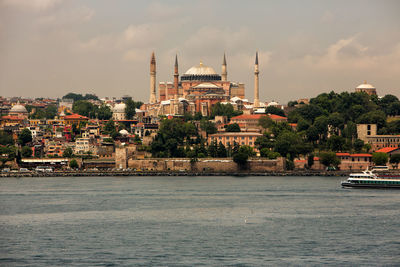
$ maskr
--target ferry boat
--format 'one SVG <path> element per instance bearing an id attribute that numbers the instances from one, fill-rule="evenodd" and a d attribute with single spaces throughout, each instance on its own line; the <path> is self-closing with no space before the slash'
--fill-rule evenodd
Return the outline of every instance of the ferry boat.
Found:
<path id="1" fill-rule="evenodd" d="M 345 181 L 342 181 L 341 184 L 342 187 L 361 188 L 387 188 L 400 189 L 400 180 L 398 177 L 390 176 L 378 176 L 371 172 L 373 171 L 364 171 L 361 173 L 356 173 L 350 174 L 349 178 Z"/>

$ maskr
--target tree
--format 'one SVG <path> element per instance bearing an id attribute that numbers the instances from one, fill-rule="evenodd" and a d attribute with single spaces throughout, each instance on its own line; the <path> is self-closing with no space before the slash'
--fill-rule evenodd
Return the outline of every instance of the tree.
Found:
<path id="1" fill-rule="evenodd" d="M 310 168 L 314 165 L 314 154 L 309 154 L 307 158 L 307 167 Z"/>
<path id="2" fill-rule="evenodd" d="M 9 133 L 5 131 L 0 131 L 0 145 L 4 145 L 2 146 L 8 145 L 12 145 L 13 143 L 12 133 Z"/>
<path id="3" fill-rule="evenodd" d="M 0 146 L 0 155 L 2 155 L 0 158 L 1 163 L 2 161 L 2 167 L 4 167 L 4 165 L 7 161 L 11 161 L 15 159 L 16 155 L 16 151 L 15 147 L 11 146 Z"/>
<path id="4" fill-rule="evenodd" d="M 79 115 L 86 116 L 91 118 L 95 118 L 96 116 L 98 107 L 87 101 L 84 100 L 80 100 L 75 102 L 74 101 L 72 110 L 74 113 L 78 113 Z"/>
<path id="5" fill-rule="evenodd" d="M 18 138 L 19 143 L 23 146 L 27 143 L 31 142 L 32 140 L 32 135 L 30 130 L 26 128 L 24 128 L 19 135 Z"/>
<path id="6" fill-rule="evenodd" d="M 392 164 L 393 168 L 396 168 L 397 170 L 397 167 L 400 162 L 400 154 L 392 154 L 390 157 L 390 163 Z"/>
<path id="7" fill-rule="evenodd" d="M 63 157 L 68 158 L 72 158 L 73 156 L 73 151 L 71 147 L 67 147 L 64 151 L 63 153 Z"/>
<path id="8" fill-rule="evenodd" d="M 29 146 L 23 146 L 21 152 L 22 157 L 27 158 L 32 157 L 33 151 Z"/>
<path id="9" fill-rule="evenodd" d="M 136 102 L 131 99 L 129 99 L 125 102 L 126 106 L 125 110 L 126 116 L 126 118 L 130 120 L 134 117 L 136 113 L 136 109 L 140 107 L 143 103 L 139 101 L 140 102 Z"/>
<path id="10" fill-rule="evenodd" d="M 320 160 L 321 163 L 327 167 L 331 166 L 335 166 L 336 167 L 340 164 L 340 160 L 336 155 L 336 153 L 332 152 L 321 152 L 319 156 Z"/>
<path id="11" fill-rule="evenodd" d="M 356 153 L 357 151 L 358 153 L 361 152 L 364 146 L 364 141 L 359 139 L 356 139 L 354 142 L 353 146 Z"/>
<path id="12" fill-rule="evenodd" d="M 377 152 L 372 154 L 372 161 L 373 161 L 375 165 L 386 165 L 386 164 L 388 161 L 388 155 L 385 153 L 379 152 Z"/>
<path id="13" fill-rule="evenodd" d="M 274 122 L 269 116 L 261 116 L 259 119 L 258 123 L 262 128 L 267 129 L 271 128 L 275 123 Z"/>
<path id="14" fill-rule="evenodd" d="M 247 164 L 248 158 L 248 154 L 247 154 L 244 152 L 238 152 L 233 155 L 233 161 L 238 164 L 241 169 L 245 169 Z"/>
<path id="15" fill-rule="evenodd" d="M 213 134 L 217 132 L 217 129 L 214 123 L 205 119 L 202 119 L 200 123 L 200 128 L 204 131 L 206 132 L 207 138 L 209 134 Z"/>
<path id="16" fill-rule="evenodd" d="M 233 105 L 229 103 L 227 104 L 222 104 L 219 102 L 218 101 L 211 109 L 211 118 L 215 118 L 215 116 L 227 116 L 229 120 L 232 116 L 236 116 L 242 114 L 242 111 L 235 111 Z"/>
<path id="17" fill-rule="evenodd" d="M 217 157 L 221 157 L 222 158 L 227 157 L 227 152 L 226 147 L 221 143 L 223 142 L 219 142 L 217 150 Z"/>
<path id="18" fill-rule="evenodd" d="M 226 129 L 225 131 L 228 132 L 239 132 L 241 131 L 240 126 L 236 123 L 232 123 L 234 124 L 229 124 Z"/>
<path id="19" fill-rule="evenodd" d="M 79 166 L 76 160 L 74 159 L 72 159 L 69 163 L 69 167 L 73 169 L 79 168 Z"/>
<path id="20" fill-rule="evenodd" d="M 300 154 L 305 154 L 310 153 L 312 149 L 310 145 L 305 144 L 301 137 L 295 133 L 291 132 L 285 131 L 276 138 L 276 141 L 273 149 L 281 155 L 289 155 L 290 159 L 291 160 L 292 160 Z"/>
<path id="21" fill-rule="evenodd" d="M 81 94 L 71 93 L 69 93 L 62 97 L 64 99 L 73 99 L 74 101 L 75 102 L 81 100 L 99 100 L 99 99 L 96 95 L 92 94 L 87 94 L 84 96 Z"/>
<path id="22" fill-rule="evenodd" d="M 112 118 L 112 112 L 110 108 L 111 107 L 105 106 L 107 105 L 103 105 L 99 107 L 97 111 L 97 118 L 100 120 L 108 120 Z"/>
<path id="23" fill-rule="evenodd" d="M 274 106 L 269 106 L 265 109 L 265 113 L 268 114 L 273 114 L 277 115 L 282 116 L 284 117 L 285 115 L 284 111 L 281 109 Z"/>
<path id="24" fill-rule="evenodd" d="M 336 135 L 332 135 L 327 141 L 327 144 L 330 149 L 334 151 L 343 151 L 343 150 L 345 143 L 345 138 Z"/>

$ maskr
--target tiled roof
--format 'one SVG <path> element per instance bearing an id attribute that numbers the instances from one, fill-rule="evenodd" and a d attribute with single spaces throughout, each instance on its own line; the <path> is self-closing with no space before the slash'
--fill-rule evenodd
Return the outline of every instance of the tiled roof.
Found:
<path id="1" fill-rule="evenodd" d="M 350 153 L 336 153 L 336 156 L 350 156 Z"/>
<path id="2" fill-rule="evenodd" d="M 2 116 L 1 119 L 4 120 L 25 120 L 22 118 L 17 116 L 5 115 L 7 116 Z"/>
<path id="3" fill-rule="evenodd" d="M 88 117 L 77 114 L 70 114 L 72 115 L 68 115 L 63 118 L 68 120 L 76 119 L 89 119 Z"/>
<path id="4" fill-rule="evenodd" d="M 372 155 L 370 154 L 365 153 L 362 153 L 358 154 L 352 154 L 349 156 L 354 157 L 372 157 Z"/>
<path id="5" fill-rule="evenodd" d="M 382 148 L 374 152 L 383 153 L 389 153 L 395 150 L 399 149 L 399 147 L 386 147 Z"/>
<path id="6" fill-rule="evenodd" d="M 265 114 L 241 114 L 243 115 L 236 116 L 231 118 L 231 120 L 239 120 L 250 119 L 257 120 L 264 116 L 266 116 Z M 271 119 L 275 120 L 280 119 L 286 119 L 286 117 L 278 116 L 280 115 L 271 114 L 269 115 L 268 115 Z"/>

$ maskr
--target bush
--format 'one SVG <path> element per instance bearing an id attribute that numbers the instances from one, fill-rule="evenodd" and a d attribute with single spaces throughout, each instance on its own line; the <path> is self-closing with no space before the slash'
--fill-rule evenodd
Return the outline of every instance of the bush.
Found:
<path id="1" fill-rule="evenodd" d="M 74 159 L 72 159 L 69 163 L 69 167 L 73 169 L 79 168 L 79 166 L 76 160 Z"/>
<path id="2" fill-rule="evenodd" d="M 22 146 L 21 154 L 23 158 L 33 157 L 32 156 L 33 150 L 29 147 L 28 146 L 24 146 L 23 148 Z"/>
<path id="3" fill-rule="evenodd" d="M 386 165 L 386 164 L 388 161 L 388 155 L 386 153 L 376 152 L 378 153 L 373 153 L 372 157 L 372 161 L 376 164 L 374 165 Z"/>

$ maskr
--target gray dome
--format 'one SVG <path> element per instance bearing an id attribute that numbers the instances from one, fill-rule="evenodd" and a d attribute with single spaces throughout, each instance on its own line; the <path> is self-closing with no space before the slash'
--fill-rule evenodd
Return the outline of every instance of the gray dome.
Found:
<path id="1" fill-rule="evenodd" d="M 21 106 L 19 103 L 15 105 L 10 109 L 11 114 L 12 113 L 28 113 L 26 109 L 22 104 Z"/>

